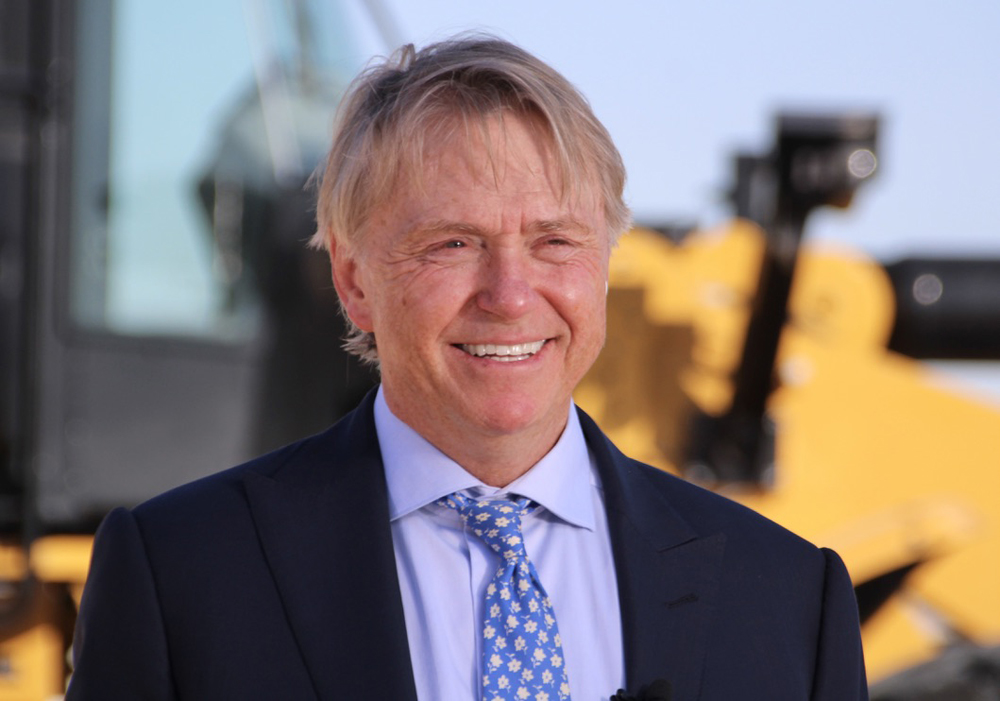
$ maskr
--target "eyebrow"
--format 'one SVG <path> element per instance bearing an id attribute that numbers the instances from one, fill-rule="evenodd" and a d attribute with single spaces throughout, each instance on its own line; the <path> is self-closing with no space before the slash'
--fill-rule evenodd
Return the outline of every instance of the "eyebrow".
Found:
<path id="1" fill-rule="evenodd" d="M 410 230 L 411 233 L 418 232 L 438 233 L 453 232 L 459 232 L 477 235 L 490 233 L 475 225 L 467 222 L 439 219 L 415 224 Z M 590 233 L 592 228 L 577 220 L 570 218 L 564 219 L 542 220 L 532 223 L 531 230 L 546 232 L 557 232 L 573 230 Z"/>
<path id="2" fill-rule="evenodd" d="M 591 228 L 583 223 L 574 219 L 558 219 L 556 220 L 544 220 L 537 223 L 536 228 L 542 231 L 555 232 L 569 230 L 577 230 L 585 232 L 590 232 Z"/>
<path id="3" fill-rule="evenodd" d="M 466 222 L 447 220 L 432 220 L 427 222 L 417 222 L 410 230 L 411 233 L 415 232 L 442 233 L 455 231 L 472 234 L 478 234 L 483 232 L 479 227 Z"/>

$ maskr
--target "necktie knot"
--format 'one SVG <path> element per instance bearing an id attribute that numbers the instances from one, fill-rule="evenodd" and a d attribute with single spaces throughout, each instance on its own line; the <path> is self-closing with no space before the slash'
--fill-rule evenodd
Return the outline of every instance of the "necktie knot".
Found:
<path id="1" fill-rule="evenodd" d="M 526 558 L 522 534 L 522 516 L 530 511 L 531 501 L 524 497 L 477 501 L 458 494 L 453 494 L 441 501 L 446 506 L 457 510 L 468 528 L 494 551 L 508 561 Z"/>

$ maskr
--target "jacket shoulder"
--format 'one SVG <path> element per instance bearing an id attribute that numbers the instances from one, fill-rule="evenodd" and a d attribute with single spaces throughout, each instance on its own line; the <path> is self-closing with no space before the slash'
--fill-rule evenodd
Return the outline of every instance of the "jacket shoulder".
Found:
<path id="1" fill-rule="evenodd" d="M 141 524 L 179 517 L 186 520 L 205 509 L 217 515 L 227 509 L 245 502 L 243 483 L 248 476 L 253 474 L 272 478 L 291 462 L 310 452 L 315 442 L 323 439 L 323 433 L 288 445 L 238 465 L 179 486 L 153 497 L 131 509 L 134 516 Z"/>
<path id="2" fill-rule="evenodd" d="M 287 445 L 238 465 L 169 490 L 133 508 L 132 512 L 141 526 L 208 520 L 214 522 L 223 518 L 233 510 L 244 511 L 248 508 L 245 485 L 248 479 L 256 478 L 281 482 L 293 488 L 314 491 L 333 486 L 351 470 L 370 469 L 372 461 L 380 459 L 371 408 L 372 400 L 370 396 L 356 409 L 325 431 Z"/>
<path id="3" fill-rule="evenodd" d="M 728 497 L 644 463 L 626 458 L 652 489 L 663 495 L 678 513 L 700 531 L 719 531 L 740 539 L 775 539 L 790 547 L 809 552 L 817 550 L 813 544 L 758 512 Z"/>
<path id="4" fill-rule="evenodd" d="M 818 549 L 792 532 L 749 508 L 731 499 L 657 468 L 631 458 L 622 453 L 587 414 L 579 410 L 581 424 L 589 446 L 596 457 L 610 507 L 630 511 L 635 504 L 642 504 L 637 510 L 646 517 L 662 512 L 663 517 L 685 525 L 694 534 L 701 536 L 724 534 L 728 540 L 769 543 L 779 543 L 793 550 L 821 560 Z"/>

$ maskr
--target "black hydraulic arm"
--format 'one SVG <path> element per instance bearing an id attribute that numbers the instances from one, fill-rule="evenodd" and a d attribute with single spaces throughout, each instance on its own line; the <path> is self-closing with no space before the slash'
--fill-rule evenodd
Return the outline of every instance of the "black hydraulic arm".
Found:
<path id="1" fill-rule="evenodd" d="M 734 394 L 729 409 L 719 417 L 697 416 L 685 465 L 691 477 L 704 481 L 755 483 L 767 482 L 773 460 L 773 433 L 765 409 L 771 391 L 778 346 L 787 315 L 788 301 L 807 217 L 815 208 L 825 205 L 848 207 L 857 187 L 872 176 L 876 168 L 875 145 L 878 119 L 870 115 L 783 115 L 778 118 L 776 144 L 771 154 L 763 157 L 741 157 L 737 163 L 737 185 L 734 195 L 738 216 L 756 221 L 766 233 L 766 244 L 741 357 L 733 377 Z"/>

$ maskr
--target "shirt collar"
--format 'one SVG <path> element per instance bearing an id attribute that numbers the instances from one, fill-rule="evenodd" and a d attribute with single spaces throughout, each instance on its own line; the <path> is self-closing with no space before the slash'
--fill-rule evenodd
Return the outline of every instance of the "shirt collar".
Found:
<path id="1" fill-rule="evenodd" d="M 396 520 L 456 491 L 468 490 L 474 496 L 490 496 L 510 492 L 530 498 L 564 521 L 591 530 L 595 529 L 594 501 L 590 494 L 597 486 L 597 478 L 576 412 L 571 402 L 566 427 L 556 444 L 535 466 L 505 488 L 496 488 L 484 484 L 439 450 L 391 412 L 379 386 L 374 409 L 375 424 L 383 460 L 388 489 L 390 520 Z"/>

